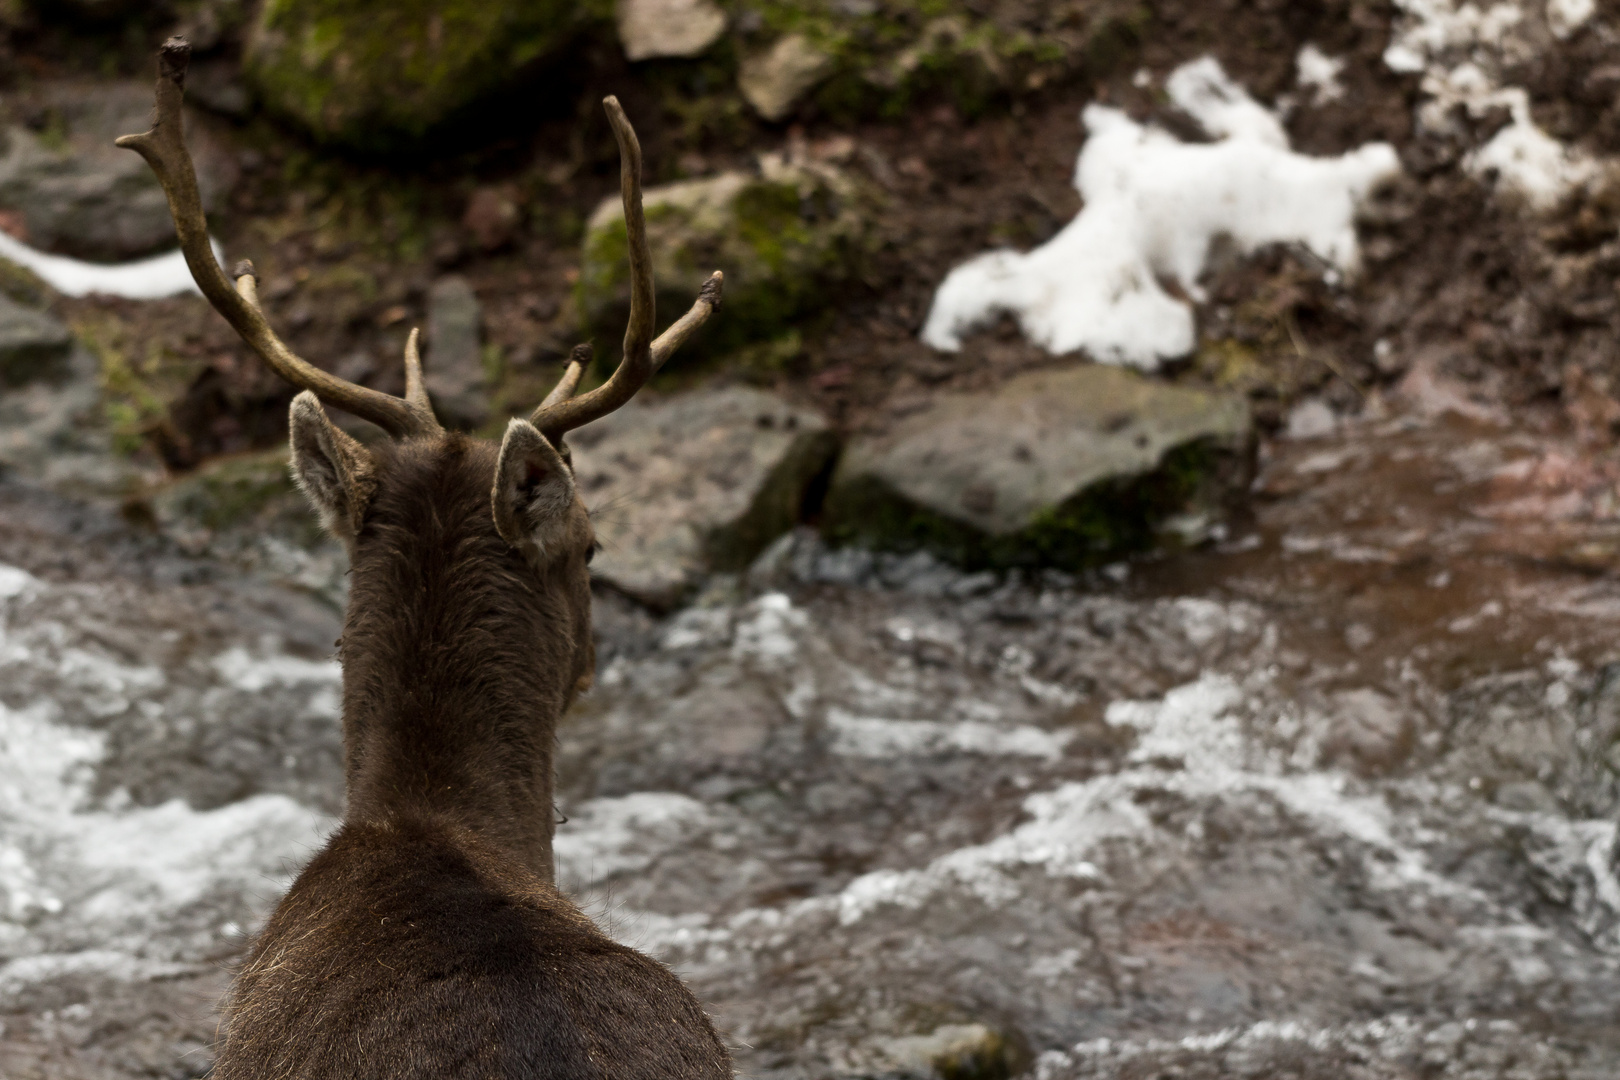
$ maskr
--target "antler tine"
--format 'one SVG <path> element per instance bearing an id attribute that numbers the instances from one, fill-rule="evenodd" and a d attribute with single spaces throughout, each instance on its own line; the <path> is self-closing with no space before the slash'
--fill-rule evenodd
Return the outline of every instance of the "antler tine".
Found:
<path id="1" fill-rule="evenodd" d="M 272 369 L 295 386 L 313 391 L 323 400 L 374 423 L 397 438 L 441 430 L 424 395 L 404 400 L 350 383 L 317 368 L 290 351 L 270 327 L 258 305 L 252 263 L 238 264 L 234 290 L 212 254 L 193 163 L 184 142 L 182 112 L 184 79 L 190 56 L 190 45 L 184 38 L 172 37 L 159 49 L 155 125 L 145 133 L 119 137 L 115 145 L 138 151 L 154 171 L 166 195 L 187 266 L 205 297 Z"/>
<path id="2" fill-rule="evenodd" d="M 720 303 L 723 277 L 718 271 L 705 283 L 696 302 L 687 314 L 654 342 L 655 300 L 641 189 L 641 155 L 639 141 L 617 98 L 609 95 L 603 103 L 619 145 L 621 160 L 621 189 L 627 235 L 631 283 L 631 303 L 621 362 L 605 384 L 577 398 L 571 396 L 578 376 L 571 383 L 572 363 L 558 386 L 534 412 L 530 420 L 554 445 L 567 432 L 608 414 L 626 403 L 690 335 L 707 320 Z"/>
<path id="3" fill-rule="evenodd" d="M 433 416 L 432 406 L 426 390 L 419 350 L 420 329 L 413 327 L 407 339 L 404 351 L 405 381 L 405 400 L 407 404 L 429 416 Z"/>
<path id="4" fill-rule="evenodd" d="M 589 343 L 575 346 L 571 352 L 570 358 L 562 376 L 557 384 L 540 405 L 537 412 L 572 398 L 583 375 L 590 365 L 594 357 L 594 350 Z"/>

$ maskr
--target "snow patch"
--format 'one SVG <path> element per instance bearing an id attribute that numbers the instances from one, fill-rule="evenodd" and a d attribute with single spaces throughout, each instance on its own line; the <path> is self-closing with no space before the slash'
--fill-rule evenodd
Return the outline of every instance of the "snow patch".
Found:
<path id="1" fill-rule="evenodd" d="M 0 257 L 28 269 L 57 291 L 75 297 L 98 293 L 134 299 L 155 299 L 183 293 L 200 293 L 180 251 L 119 264 L 99 264 L 39 251 L 0 231 Z M 218 242 L 210 240 L 216 260 L 223 261 L 224 252 Z"/>
<path id="2" fill-rule="evenodd" d="M 1300 50 L 1296 57 L 1297 83 L 1308 91 L 1312 99 L 1318 104 L 1340 100 L 1345 95 L 1345 90 L 1339 79 L 1345 64 L 1344 59 L 1330 57 L 1313 44 L 1307 43 Z"/>
<path id="3" fill-rule="evenodd" d="M 1169 295 L 1157 279 L 1170 277 L 1194 300 L 1204 296 L 1197 283 L 1213 240 L 1226 235 L 1244 252 L 1275 241 L 1300 243 L 1345 274 L 1354 273 L 1360 260 L 1352 217 L 1357 204 L 1377 183 L 1400 172 L 1395 152 L 1387 143 L 1369 144 L 1338 158 L 1311 158 L 1291 152 L 1280 122 L 1228 78 L 1215 59 L 1206 58 L 1179 67 L 1165 83 L 1170 97 L 1219 141 L 1193 145 L 1136 123 L 1118 109 L 1092 104 L 1082 114 L 1088 138 L 1077 163 L 1075 184 L 1086 202 L 1080 214 L 1049 243 L 1026 254 L 1003 249 L 982 255 L 952 270 L 937 292 L 921 338 L 936 349 L 957 351 L 965 334 L 1003 312 L 1015 315 L 1028 337 L 1055 354 L 1086 350 L 1095 360 L 1153 370 L 1162 360 L 1187 354 L 1195 344 L 1192 306 Z"/>
<path id="4" fill-rule="evenodd" d="M 1388 67 L 1400 73 L 1422 73 L 1421 88 L 1427 99 L 1417 112 L 1420 127 L 1435 133 L 1454 133 L 1458 108 L 1477 120 L 1498 109 L 1505 109 L 1510 120 L 1489 141 L 1466 156 L 1463 167 L 1481 180 L 1494 175 L 1500 186 L 1519 195 L 1535 210 L 1549 209 L 1576 187 L 1596 177 L 1601 165 L 1582 150 L 1564 145 L 1538 127 L 1532 117 L 1528 93 L 1521 87 L 1504 85 L 1495 68 L 1531 57 L 1537 47 L 1525 33 L 1526 14 L 1518 5 L 1502 2 L 1483 9 L 1471 3 L 1456 4 L 1454 0 L 1395 0 L 1402 14 L 1383 59 Z M 1545 13 L 1550 30 L 1559 38 L 1572 33 L 1593 14 L 1592 0 L 1549 0 Z"/>

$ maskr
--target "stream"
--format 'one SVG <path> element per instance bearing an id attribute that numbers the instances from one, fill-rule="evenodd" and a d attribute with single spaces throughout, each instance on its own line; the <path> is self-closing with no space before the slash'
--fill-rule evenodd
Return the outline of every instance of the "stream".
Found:
<path id="1" fill-rule="evenodd" d="M 1070 575 L 969 576 L 924 557 L 826 549 L 808 529 L 782 539 L 744 575 L 714 578 L 693 605 L 662 619 L 608 592 L 598 593 L 599 681 L 558 732 L 561 884 L 611 933 L 673 965 L 710 1009 L 747 1077 L 953 1077 L 1593 1078 L 1620 1075 L 1620 880 L 1616 874 L 1620 755 L 1620 511 L 1617 462 L 1538 431 L 1374 410 L 1325 434 L 1267 444 L 1250 516 L 1218 546 Z M 100 510 L 6 481 L 0 498 L 0 1076 L 20 1078 L 202 1076 L 231 962 L 342 809 L 335 609 L 318 597 L 179 551 Z"/>

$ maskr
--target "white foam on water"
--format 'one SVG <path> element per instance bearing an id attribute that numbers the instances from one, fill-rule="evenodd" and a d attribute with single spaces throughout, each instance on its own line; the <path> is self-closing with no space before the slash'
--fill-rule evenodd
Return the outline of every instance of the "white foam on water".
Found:
<path id="1" fill-rule="evenodd" d="M 1073 736 L 1073 732 L 1049 731 L 1026 725 L 1004 728 L 982 721 L 951 722 L 895 719 L 856 716 L 836 707 L 827 711 L 828 725 L 834 736 L 833 751 L 846 756 L 878 759 L 902 756 L 964 752 L 990 756 L 1022 756 L 1057 760 Z"/>
<path id="2" fill-rule="evenodd" d="M 219 708 L 231 708 L 231 694 L 258 692 L 271 685 L 311 686 L 309 708 L 330 691 L 337 666 L 310 663 L 272 651 L 257 659 L 235 648 L 200 666 L 221 680 L 213 686 L 177 689 L 161 668 L 122 657 L 100 644 L 105 599 L 96 586 L 51 584 L 13 567 L 0 565 L 0 675 L 11 693 L 0 707 L 0 998 L 38 981 L 72 974 L 139 980 L 188 970 L 216 948 L 214 929 L 197 929 L 215 902 L 233 911 L 267 902 L 286 888 L 296 867 L 315 850 L 333 821 L 283 795 L 262 794 L 214 809 L 196 810 L 180 799 L 138 807 L 116 793 L 98 806 L 90 792 L 108 748 L 108 734 L 83 722 L 117 718 L 132 709 L 157 722 L 173 700 L 195 701 L 198 688 Z"/>
<path id="3" fill-rule="evenodd" d="M 690 841 L 693 835 L 713 825 L 713 814 L 701 801 L 673 792 L 640 792 L 621 797 L 592 799 L 571 810 L 568 821 L 557 828 L 554 840 L 554 853 L 560 878 L 574 888 L 583 888 L 620 873 L 643 870 L 666 853 Z"/>
<path id="4" fill-rule="evenodd" d="M 180 251 L 176 250 L 165 254 L 118 264 L 100 264 L 39 251 L 0 231 L 0 257 L 28 269 L 57 291 L 69 296 L 78 297 L 93 294 L 104 294 L 133 299 L 154 299 L 187 293 L 200 293 Z M 217 241 L 210 241 L 216 260 L 223 261 L 224 251 Z"/>
<path id="5" fill-rule="evenodd" d="M 1359 254 L 1353 220 L 1355 207 L 1374 186 L 1401 171 L 1392 146 L 1372 143 L 1333 159 L 1293 154 L 1279 121 L 1228 78 L 1214 59 L 1206 58 L 1178 67 L 1165 84 L 1172 101 L 1199 121 L 1217 142 L 1188 145 L 1166 132 L 1137 124 L 1120 110 L 1092 104 L 1082 114 L 1088 137 L 1078 160 L 1074 183 L 1086 202 L 1080 214 L 1050 242 L 1030 252 L 992 251 L 955 268 L 939 287 L 921 336 L 927 344 L 947 352 L 960 349 L 963 335 L 1003 313 L 1013 314 L 1031 339 L 1054 354 L 1085 350 L 1095 360 L 1153 370 L 1161 361 L 1189 353 L 1195 340 L 1191 305 L 1166 293 L 1158 278 L 1172 278 L 1193 299 L 1203 298 L 1198 285 L 1213 239 L 1228 236 L 1242 252 L 1270 243 L 1299 243 L 1346 275 L 1357 271 Z"/>

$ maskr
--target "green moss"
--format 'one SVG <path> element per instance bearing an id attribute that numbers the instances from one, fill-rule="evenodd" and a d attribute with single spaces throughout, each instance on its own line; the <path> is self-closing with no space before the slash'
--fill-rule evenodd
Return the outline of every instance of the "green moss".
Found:
<path id="1" fill-rule="evenodd" d="M 1244 469 L 1246 463 L 1231 450 L 1208 441 L 1196 441 L 1170 451 L 1156 469 L 1145 475 L 1099 483 L 1058 506 L 1042 511 L 1024 530 L 997 537 L 918 506 L 871 477 L 839 484 L 828 496 L 825 531 L 832 542 L 901 552 L 925 549 L 969 570 L 1046 566 L 1080 571 L 1137 552 L 1179 544 L 1179 537 L 1166 527 L 1175 516 L 1191 511 L 1210 510 L 1227 472 Z"/>
<path id="2" fill-rule="evenodd" d="M 51 294 L 47 285 L 31 271 L 0 257 L 0 293 L 26 306 L 33 307 L 44 306 L 50 299 Z"/>
<path id="3" fill-rule="evenodd" d="M 563 0 L 266 0 L 259 11 L 246 54 L 246 71 L 267 105 L 305 125 L 317 138 L 368 151 L 391 151 L 415 142 L 442 127 L 476 101 L 500 89 L 567 40 L 582 19 L 600 15 L 597 4 L 582 5 Z"/>
<path id="4" fill-rule="evenodd" d="M 1005 23 L 971 0 L 920 0 L 907 4 L 878 4 L 867 12 L 853 14 L 837 5 L 794 0 L 770 0 L 750 7 L 761 16 L 760 43 L 792 32 L 802 35 L 832 59 L 832 72 L 813 97 L 822 110 L 841 120 L 872 115 L 899 117 L 921 96 L 943 96 L 968 116 L 980 114 L 999 101 L 1086 70 L 1095 77 L 1131 61 L 1152 20 L 1151 10 L 1141 3 L 1103 1 L 1089 6 L 1082 16 L 1061 4 L 1021 9 Z"/>
<path id="5" fill-rule="evenodd" d="M 726 273 L 725 303 L 720 315 L 683 354 L 682 364 L 730 354 L 749 367 L 781 368 L 799 353 L 803 323 L 817 318 L 835 288 L 857 272 L 868 233 L 863 195 L 824 176 L 789 173 L 785 179 L 741 181 L 722 177 L 702 196 L 691 186 L 648 192 L 647 221 L 661 324 L 666 325 L 684 312 L 710 272 L 719 268 Z M 579 310 L 600 344 L 618 340 L 628 305 L 628 244 L 623 221 L 616 215 L 588 230 L 576 294 Z"/>
<path id="6" fill-rule="evenodd" d="M 309 548 L 321 543 L 323 533 L 291 476 L 286 448 L 218 458 L 174 481 L 149 497 L 153 512 L 164 525 L 185 532 L 199 527 L 211 534 L 273 534 L 299 547 Z"/>
<path id="7" fill-rule="evenodd" d="M 204 362 L 184 357 L 156 341 L 136 342 L 113 320 L 79 319 L 71 326 L 76 336 L 98 357 L 103 411 L 115 451 L 128 456 L 150 442 L 161 451 L 178 447 L 182 439 L 170 418 L 170 404 L 180 398 L 202 370 Z"/>

